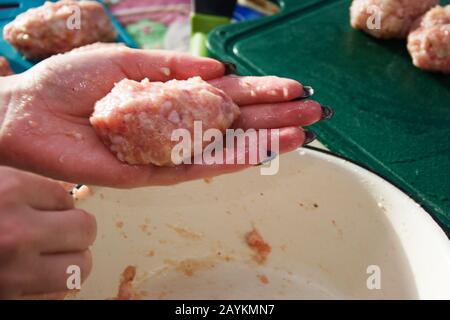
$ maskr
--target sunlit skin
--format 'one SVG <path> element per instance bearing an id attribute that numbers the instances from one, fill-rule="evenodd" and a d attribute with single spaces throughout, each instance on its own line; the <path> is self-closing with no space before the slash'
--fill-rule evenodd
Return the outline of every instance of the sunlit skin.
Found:
<path id="1" fill-rule="evenodd" d="M 120 162 L 97 137 L 89 122 L 96 101 L 106 95 L 119 80 L 127 78 L 139 81 L 147 77 L 152 81 L 166 81 L 170 79 L 185 79 L 198 75 L 224 91 L 241 107 L 241 116 L 232 127 L 245 129 L 252 128 L 280 129 L 280 153 L 291 151 L 303 144 L 305 132 L 297 127 L 314 123 L 321 118 L 321 108 L 318 103 L 310 101 L 289 101 L 303 95 L 303 86 L 294 80 L 272 77 L 250 77 L 224 76 L 225 69 L 222 63 L 213 59 L 193 57 L 189 55 L 165 51 L 148 51 L 108 45 L 97 46 L 48 59 L 22 74 L 0 79 L 0 124 L 0 164 L 9 165 L 24 169 L 57 179 L 73 182 L 126 188 L 149 185 L 165 185 L 239 171 L 249 165 L 181 165 L 176 167 L 132 166 Z"/>

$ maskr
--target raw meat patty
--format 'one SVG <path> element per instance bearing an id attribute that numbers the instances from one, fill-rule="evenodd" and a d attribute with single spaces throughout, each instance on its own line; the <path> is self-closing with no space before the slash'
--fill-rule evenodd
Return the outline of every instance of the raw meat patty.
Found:
<path id="1" fill-rule="evenodd" d="M 55 3 L 51 2 L 47 2 L 42 6 L 37 8 L 33 8 L 17 16 L 15 20 L 5 26 L 3 35 L 6 40 L 27 58 L 32 59 L 39 59 L 48 57 L 55 54 L 66 52 L 78 47 L 97 42 L 108 42 L 113 41 L 116 37 L 116 32 L 109 18 L 100 3 L 93 1 L 83 1 L 63 0 Z M 74 28 L 74 20 L 76 9 L 78 9 L 80 20 L 79 29 Z"/>
<path id="2" fill-rule="evenodd" d="M 184 128 L 190 131 L 192 142 L 194 137 L 194 121 L 202 121 L 203 132 L 210 128 L 215 128 L 225 132 L 240 114 L 238 106 L 223 92 L 197 77 L 182 81 L 172 80 L 165 83 L 159 82 L 151 82 L 147 79 L 140 82 L 125 79 L 116 84 L 114 90 L 96 104 L 94 112 L 90 120 L 92 125 L 101 138 L 119 160 L 135 165 L 153 164 L 160 166 L 169 166 L 174 165 L 171 159 L 172 148 L 180 142 L 170 140 L 174 129 Z M 193 155 L 193 143 L 191 143 L 191 155 Z"/>
<path id="3" fill-rule="evenodd" d="M 446 73 L 450 73 L 450 4 L 445 7 L 438 6 L 432 9 L 416 22 L 414 28 L 408 37 L 408 49 L 412 57 L 414 65 L 422 69 L 433 71 L 438 71 Z"/>
<path id="4" fill-rule="evenodd" d="M 0 56 L 0 76 L 6 76 L 11 75 L 13 74 L 12 70 L 11 70 L 8 62 L 5 58 Z"/>
<path id="5" fill-rule="evenodd" d="M 431 8 L 439 3 L 439 0 L 353 0 L 350 10 L 351 16 L 351 24 L 355 29 L 359 29 L 377 38 L 405 38 L 415 20 Z M 370 29 L 367 23 L 368 19 L 374 15 L 373 7 L 379 10 L 381 24 L 379 29 Z"/>

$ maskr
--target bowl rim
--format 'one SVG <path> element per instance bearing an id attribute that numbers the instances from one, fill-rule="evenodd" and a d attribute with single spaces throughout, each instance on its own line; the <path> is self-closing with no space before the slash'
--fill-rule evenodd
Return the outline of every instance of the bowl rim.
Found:
<path id="1" fill-rule="evenodd" d="M 366 165 L 358 162 L 345 156 L 340 155 L 326 149 L 319 148 L 314 146 L 304 146 L 303 149 L 307 149 L 316 152 L 324 154 L 331 157 L 346 161 L 371 173 L 380 178 L 386 182 L 390 184 L 409 197 L 413 201 L 417 204 L 420 205 L 423 210 L 435 223 L 450 242 L 450 228 L 448 228 L 440 221 L 433 215 L 427 211 L 422 203 L 412 196 L 412 195 L 390 179 L 382 175 Z"/>

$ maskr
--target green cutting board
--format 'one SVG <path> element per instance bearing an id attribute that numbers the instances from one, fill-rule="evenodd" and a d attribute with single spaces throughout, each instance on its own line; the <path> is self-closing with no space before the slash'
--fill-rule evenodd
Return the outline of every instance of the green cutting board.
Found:
<path id="1" fill-rule="evenodd" d="M 449 233 L 450 229 L 450 75 L 426 73 L 413 66 L 404 40 L 380 41 L 351 28 L 349 24 L 349 12 L 350 0 L 280 0 L 281 12 L 274 16 L 250 23 L 231 25 L 215 29 L 209 34 L 208 47 L 213 56 L 236 63 L 240 74 L 266 75 L 272 74 L 296 79 L 306 85 L 311 85 L 315 90 L 315 99 L 334 108 L 335 116 L 331 121 L 323 122 L 313 126 L 320 139 L 330 150 L 373 170 L 405 191 L 427 210 Z M 441 4 L 449 4 L 450 0 L 441 0 Z"/>

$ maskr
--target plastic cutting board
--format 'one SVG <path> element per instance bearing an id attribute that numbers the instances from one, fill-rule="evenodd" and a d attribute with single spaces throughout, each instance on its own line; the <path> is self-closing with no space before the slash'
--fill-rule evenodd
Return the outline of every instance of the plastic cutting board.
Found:
<path id="1" fill-rule="evenodd" d="M 334 108 L 335 116 L 331 121 L 323 122 L 313 126 L 321 141 L 332 151 L 350 159 L 376 172 L 409 194 L 433 216 L 450 235 L 450 76 L 425 72 L 414 67 L 406 48 L 406 40 L 380 41 L 351 28 L 349 22 L 349 12 L 350 0 L 282 0 L 278 2 L 283 9 L 277 15 L 253 22 L 220 27 L 210 32 L 208 44 L 211 55 L 237 64 L 240 74 L 267 75 L 271 74 L 293 78 L 315 89 L 314 99 Z M 441 4 L 450 4 L 449 0 L 441 0 Z"/>

